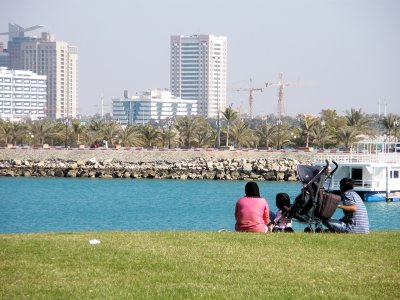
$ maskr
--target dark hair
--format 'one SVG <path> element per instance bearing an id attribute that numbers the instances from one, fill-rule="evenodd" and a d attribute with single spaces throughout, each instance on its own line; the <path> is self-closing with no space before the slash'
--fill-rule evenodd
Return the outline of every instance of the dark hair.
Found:
<path id="1" fill-rule="evenodd" d="M 277 208 L 281 210 L 285 210 L 286 212 L 285 205 L 287 209 L 288 208 L 290 207 L 290 198 L 288 194 L 286 193 L 280 193 L 276 194 L 276 204 Z"/>
<path id="2" fill-rule="evenodd" d="M 340 189 L 344 192 L 349 191 L 347 190 L 351 190 L 355 187 L 354 186 L 352 179 L 348 178 L 342 178 L 340 181 Z"/>
<path id="3" fill-rule="evenodd" d="M 260 197 L 259 188 L 256 182 L 248 182 L 245 187 L 245 193 L 247 197 Z"/>

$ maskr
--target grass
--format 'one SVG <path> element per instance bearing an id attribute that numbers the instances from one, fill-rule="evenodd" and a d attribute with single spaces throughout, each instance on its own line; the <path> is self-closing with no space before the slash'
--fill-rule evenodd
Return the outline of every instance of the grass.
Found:
<path id="1" fill-rule="evenodd" d="M 7 299 L 155 299 L 291 299 L 295 298 L 318 299 L 400 299 L 400 231 L 374 232 L 367 235 L 323 234 L 308 234 L 297 232 L 293 234 L 257 234 L 226 232 L 197 232 L 166 231 L 162 232 L 105 232 L 83 233 L 0 234 L 0 299 Z M 87 242 L 91 239 L 100 239 L 102 244 L 91 245 Z"/>

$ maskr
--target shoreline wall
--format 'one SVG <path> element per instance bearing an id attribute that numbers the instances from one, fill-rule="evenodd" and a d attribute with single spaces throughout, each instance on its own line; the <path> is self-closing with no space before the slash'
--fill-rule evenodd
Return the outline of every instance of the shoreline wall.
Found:
<path id="1" fill-rule="evenodd" d="M 133 149 L 125 150 L 97 149 L 93 150 L 85 149 L 20 149 L 0 149 L 0 176 L 47 177 L 112 178 L 147 178 L 170 179 L 208 179 L 231 180 L 269 180 L 274 181 L 283 180 L 292 181 L 296 180 L 295 170 L 298 164 L 310 164 L 314 161 L 315 153 L 309 152 L 274 152 L 259 150 L 215 150 L 197 149 L 181 150 L 155 149 L 149 150 L 143 149 L 137 150 Z"/>

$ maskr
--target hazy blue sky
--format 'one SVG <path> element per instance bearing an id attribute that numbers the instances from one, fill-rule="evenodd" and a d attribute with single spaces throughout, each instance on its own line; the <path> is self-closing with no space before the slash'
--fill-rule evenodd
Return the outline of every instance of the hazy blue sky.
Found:
<path id="1" fill-rule="evenodd" d="M 153 88 L 169 88 L 169 43 L 171 34 L 211 34 L 228 36 L 228 85 L 230 89 L 247 88 L 251 76 L 255 87 L 265 87 L 265 82 L 277 82 L 279 72 L 283 72 L 287 83 L 299 83 L 298 87 L 286 87 L 285 92 L 286 113 L 293 116 L 299 113 L 319 113 L 321 109 L 332 108 L 341 114 L 352 108 L 359 108 L 368 113 L 378 113 L 378 101 L 382 101 L 381 112 L 385 111 L 383 103 L 387 102 L 387 112 L 400 114 L 400 1 L 394 0 L 205 0 L 192 1 L 188 0 L 92 0 L 72 0 L 66 1 L 44 0 L 2 0 L 0 14 L 0 32 L 7 31 L 9 22 L 26 27 L 38 24 L 45 25 L 43 29 L 27 34 L 39 36 L 41 31 L 54 32 L 57 40 L 63 40 L 78 47 L 79 56 L 78 69 L 79 96 L 78 112 L 92 114 L 100 111 L 100 96 L 104 97 L 105 111 L 110 111 L 111 97 L 122 96 L 125 88 L 132 94 Z M 271 87 L 255 94 L 254 115 L 277 113 L 277 89 Z M 248 112 L 248 93 L 231 91 L 228 95 L 227 103 L 244 112 Z M 7 36 L 0 36 L 0 41 L 7 42 Z"/>

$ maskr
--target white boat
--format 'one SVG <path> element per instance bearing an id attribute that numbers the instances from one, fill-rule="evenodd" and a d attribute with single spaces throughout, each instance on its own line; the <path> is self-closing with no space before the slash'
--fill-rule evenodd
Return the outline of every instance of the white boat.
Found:
<path id="1" fill-rule="evenodd" d="M 325 188 L 332 190 L 336 193 L 340 192 L 339 184 L 340 180 L 345 177 L 351 178 L 354 183 L 354 190 L 361 196 L 364 201 L 400 201 L 400 152 L 396 152 L 393 144 L 368 142 L 366 143 L 356 143 L 348 153 L 320 153 L 315 161 L 314 165 L 324 165 L 327 159 L 330 163 L 334 161 L 339 165 L 335 173 L 325 183 Z"/>

